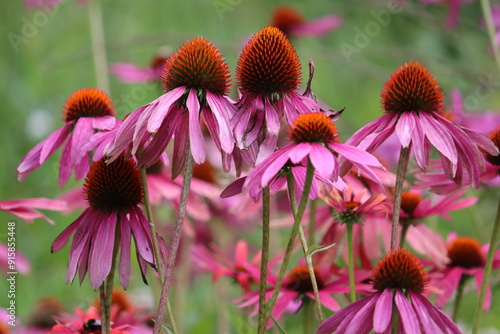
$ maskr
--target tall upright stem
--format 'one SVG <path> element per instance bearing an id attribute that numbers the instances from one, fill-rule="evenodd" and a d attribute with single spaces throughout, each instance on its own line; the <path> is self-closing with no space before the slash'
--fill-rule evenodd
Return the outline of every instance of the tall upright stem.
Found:
<path id="1" fill-rule="evenodd" d="M 490 43 L 494 54 L 495 61 L 496 61 L 497 68 L 500 72 L 500 53 L 499 46 L 496 39 L 495 26 L 493 20 L 490 2 L 489 0 L 482 0 L 480 1 L 488 33 L 490 39 Z"/>
<path id="2" fill-rule="evenodd" d="M 267 283 L 267 270 L 269 255 L 270 222 L 270 195 L 269 186 L 266 186 L 263 190 L 263 196 L 262 198 L 263 204 L 262 208 L 263 212 L 262 221 L 263 219 L 262 238 L 262 246 L 261 265 L 260 269 L 259 292 L 259 310 L 258 327 L 258 331 L 260 331 L 266 327 L 266 323 L 264 322 L 265 314 L 265 299 Z"/>
<path id="3" fill-rule="evenodd" d="M 483 312 L 483 307 L 487 289 L 492 269 L 495 252 L 496 251 L 500 235 L 500 196 L 495 220 L 491 236 L 484 272 L 481 288 L 476 307 L 474 320 L 472 333 L 477 334 L 479 331 L 479 327 L 481 316 Z"/>
<path id="4" fill-rule="evenodd" d="M 397 174 L 394 197 L 394 204 L 392 218 L 392 223 L 391 240 L 390 249 L 393 250 L 399 248 L 399 239 L 398 235 L 399 225 L 399 221 L 401 204 L 401 200 L 403 185 L 406 178 L 406 174 L 410 155 L 410 150 L 411 146 L 406 147 L 401 147 L 401 150 L 397 170 Z"/>
<path id="5" fill-rule="evenodd" d="M 167 302 L 169 289 L 173 271 L 178 248 L 182 234 L 182 230 L 191 183 L 194 163 L 190 148 L 190 143 L 187 139 L 185 165 L 180 200 L 176 222 L 174 230 L 173 238 L 169 252 L 166 273 L 162 288 L 153 334 L 159 334 L 161 329 L 163 318 L 163 311 Z"/>
<path id="6" fill-rule="evenodd" d="M 457 291 L 456 291 L 454 304 L 452 316 L 452 321 L 456 322 L 458 318 L 458 310 L 459 310 L 462 299 L 463 294 L 465 285 L 467 281 L 470 276 L 465 274 L 462 274 L 462 276 L 457 287 Z"/>
<path id="7" fill-rule="evenodd" d="M 310 245 L 314 245 L 316 243 L 315 236 L 315 232 L 316 212 L 316 207 L 317 201 L 315 200 L 310 200 L 309 207 L 309 236 L 308 241 Z"/>
<path id="8" fill-rule="evenodd" d="M 353 243 L 353 223 L 346 223 L 347 236 L 348 258 L 349 286 L 350 284 L 350 295 L 351 303 L 355 302 L 356 300 L 355 284 L 354 269 Z"/>
<path id="9" fill-rule="evenodd" d="M 156 262 L 156 268 L 159 276 L 160 286 L 163 286 L 164 280 L 164 272 L 162 264 L 162 258 L 158 243 L 157 235 L 155 226 L 149 194 L 149 190 L 147 182 L 147 170 L 144 168 L 140 170 L 144 196 L 144 204 L 146 211 L 146 216 L 148 220 L 152 237 L 153 249 L 154 254 Z M 173 314 L 171 305 L 169 300 L 167 300 L 167 312 L 169 319 L 171 327 L 174 333 L 178 333 L 176 323 Z"/>
<path id="10" fill-rule="evenodd" d="M 274 308 L 284 278 L 292 252 L 294 243 L 299 230 L 302 218 L 307 205 L 309 195 L 312 184 L 314 173 L 314 168 L 309 160 L 307 168 L 306 176 L 304 184 L 304 188 L 299 207 L 297 213 L 294 217 L 294 223 L 288 243 L 285 252 L 283 261 L 279 272 L 277 281 L 271 298 L 267 303 L 266 312 L 264 319 L 264 323 L 267 324 L 270 318 L 271 313 Z M 258 331 L 258 334 L 262 334 L 264 332 L 265 328 Z"/>
<path id="11" fill-rule="evenodd" d="M 106 51 L 105 44 L 105 39 L 102 14 L 99 0 L 90 0 L 88 4 L 92 49 L 93 58 L 96 77 L 97 87 L 109 94 L 110 93 L 109 74 Z"/>

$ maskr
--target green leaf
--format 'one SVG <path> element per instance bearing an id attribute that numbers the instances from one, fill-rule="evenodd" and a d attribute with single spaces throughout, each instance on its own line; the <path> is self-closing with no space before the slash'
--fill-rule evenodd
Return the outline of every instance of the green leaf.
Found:
<path id="1" fill-rule="evenodd" d="M 274 317 L 274 316 L 271 315 L 271 317 L 277 328 L 279 332 L 279 333 L 283 334 L 287 334 L 286 332 Z"/>
<path id="2" fill-rule="evenodd" d="M 311 245 L 308 249 L 306 253 L 306 256 L 311 256 L 318 252 L 325 251 L 337 244 L 334 243 L 332 244 L 327 246 L 317 245 Z"/>

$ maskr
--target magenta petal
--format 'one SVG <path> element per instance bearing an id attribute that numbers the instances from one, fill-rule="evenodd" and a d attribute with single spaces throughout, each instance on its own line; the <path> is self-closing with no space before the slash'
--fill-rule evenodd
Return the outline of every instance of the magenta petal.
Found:
<path id="1" fill-rule="evenodd" d="M 414 113 L 402 113 L 396 124 L 395 130 L 400 142 L 403 147 L 408 147 L 412 139 L 413 131 L 415 127 L 415 117 L 416 117 Z"/>
<path id="2" fill-rule="evenodd" d="M 440 287 L 442 291 L 437 297 L 436 302 L 436 306 L 440 308 L 444 307 L 445 304 L 451 299 L 457 288 L 463 273 L 463 269 L 460 267 L 453 267 L 447 271 Z"/>
<path id="3" fill-rule="evenodd" d="M 380 296 L 380 293 L 376 293 L 362 308 L 358 309 L 354 317 L 348 321 L 344 321 L 342 326 L 338 330 L 339 333 L 343 331 L 350 334 L 368 334 L 373 328 L 373 316 L 376 302 Z M 369 297 L 365 297 L 365 299 Z"/>
<path id="4" fill-rule="evenodd" d="M 69 239 L 75 230 L 78 226 L 79 221 L 78 219 L 70 225 L 56 238 L 52 244 L 51 248 L 51 252 L 53 253 L 57 252 L 63 248 L 67 243 Z"/>
<path id="5" fill-rule="evenodd" d="M 265 169 L 262 175 L 260 186 L 263 187 L 267 186 L 270 181 L 281 169 L 285 165 L 289 158 L 287 153 L 290 148 L 290 146 L 284 148 L 273 153 L 269 158 L 265 160 L 262 164 Z M 248 181 L 248 176 L 247 179 Z"/>
<path id="6" fill-rule="evenodd" d="M 233 149 L 234 145 L 234 140 L 231 129 L 229 117 L 234 113 L 234 106 L 226 100 L 225 96 L 219 96 L 207 91 L 206 98 L 211 110 L 211 112 L 216 119 L 219 127 L 221 147 L 223 151 L 227 153 L 231 153 Z"/>
<path id="7" fill-rule="evenodd" d="M 130 213 L 130 226 L 135 242 L 138 254 L 148 263 L 153 264 L 154 262 L 152 250 L 152 242 L 151 237 L 144 229 L 143 225 L 146 225 L 146 229 L 149 224 L 141 209 L 138 208 Z"/>
<path id="8" fill-rule="evenodd" d="M 316 143 L 311 143 L 311 149 L 309 154 L 309 158 L 311 162 L 315 168 L 318 174 L 327 179 L 331 179 L 334 174 L 338 175 L 333 171 L 339 168 L 335 161 L 333 154 L 327 149 L 323 146 Z"/>
<path id="9" fill-rule="evenodd" d="M 256 158 L 255 161 L 255 165 L 257 165 L 261 163 L 271 155 L 276 149 L 277 142 L 278 140 L 278 136 L 270 133 L 268 133 L 265 139 L 261 144 Z M 255 145 L 258 142 L 254 142 Z"/>
<path id="10" fill-rule="evenodd" d="M 134 64 L 130 63 L 120 62 L 122 63 L 114 63 L 110 65 L 110 72 L 115 76 L 125 83 L 138 83 L 143 84 L 154 79 L 152 70 L 148 69 L 141 68 Z"/>
<path id="11" fill-rule="evenodd" d="M 271 314 L 275 319 L 279 319 L 281 316 L 285 311 L 288 305 L 298 296 L 298 292 L 292 291 L 294 292 L 286 291 L 279 296 L 274 308 Z M 271 319 L 267 324 L 266 329 L 268 329 L 272 327 L 274 323 Z"/>
<path id="12" fill-rule="evenodd" d="M 419 323 L 414 311 L 406 297 L 399 289 L 395 289 L 395 297 L 394 299 L 400 315 L 400 320 L 402 324 L 406 334 L 421 334 Z"/>
<path id="13" fill-rule="evenodd" d="M 373 322 L 374 326 L 373 328 L 376 333 L 382 333 L 386 331 L 390 324 L 392 318 L 393 300 L 392 289 L 385 289 L 380 296 L 377 301 L 375 307 Z"/>
<path id="14" fill-rule="evenodd" d="M 71 146 L 72 142 L 73 141 L 69 140 L 64 147 L 62 152 L 60 161 L 59 166 L 59 170 L 58 183 L 61 188 L 66 184 L 69 179 L 71 175 L 73 166 L 71 160 L 70 153 L 71 155 Z"/>
<path id="15" fill-rule="evenodd" d="M 205 142 L 201 131 L 200 122 L 200 105 L 194 89 L 191 89 L 189 92 L 186 103 L 188 109 L 189 117 L 189 130 L 190 146 L 194 161 L 199 164 L 203 163 L 206 157 L 205 154 Z"/>
<path id="16" fill-rule="evenodd" d="M 103 215 L 104 220 L 99 222 L 100 224 L 99 229 L 93 237 L 89 262 L 89 277 L 92 287 L 96 290 L 103 282 L 109 274 L 113 257 L 113 252 L 115 237 L 115 230 L 117 219 L 116 213 L 112 213 L 108 215 Z"/>
<path id="17" fill-rule="evenodd" d="M 152 112 L 147 124 L 147 130 L 152 133 L 153 133 L 159 128 L 170 109 L 173 104 L 184 94 L 186 87 L 182 86 L 174 89 L 168 92 L 157 99 L 158 103 L 156 108 Z"/>
<path id="18" fill-rule="evenodd" d="M 428 115 L 424 112 L 419 114 L 420 122 L 423 130 L 426 136 L 434 147 L 449 160 L 452 164 L 456 164 L 458 160 L 458 155 L 456 146 L 447 128 L 443 125 L 436 119 L 433 117 Z"/>
<path id="19" fill-rule="evenodd" d="M 92 123 L 92 127 L 95 129 L 102 130 L 112 130 L 115 126 L 117 122 L 117 121 L 114 116 L 104 116 L 100 117 L 92 117 L 91 119 Z"/>
<path id="20" fill-rule="evenodd" d="M 330 15 L 310 21 L 295 25 L 290 28 L 290 33 L 295 36 L 307 36 L 320 37 L 325 34 L 339 27 L 342 23 L 342 19 L 337 15 Z"/>
<path id="21" fill-rule="evenodd" d="M 71 150 L 70 157 L 72 166 L 80 162 L 83 156 L 88 153 L 81 149 L 86 144 L 87 144 L 94 133 L 94 130 L 92 126 L 92 118 L 88 117 L 80 117 L 76 123 L 72 134 L 70 138 L 71 142 Z"/>
<path id="22" fill-rule="evenodd" d="M 456 334 L 462 334 L 462 332 L 452 320 L 444 313 L 433 305 L 423 296 L 417 293 L 410 291 L 409 293 L 412 301 L 418 300 L 422 305 L 420 307 L 425 307 L 433 321 L 439 328 L 443 333 Z"/>
<path id="23" fill-rule="evenodd" d="M 292 163 L 297 164 L 301 163 L 304 158 L 310 153 L 312 144 L 304 142 L 296 144 L 291 144 L 290 147 L 291 149 L 288 155 Z"/>
<path id="24" fill-rule="evenodd" d="M 46 160 L 48 156 L 52 155 L 55 150 L 61 146 L 70 133 L 73 123 L 70 122 L 50 135 L 47 139 L 43 141 L 44 143 L 42 149 L 40 153 L 40 165 Z"/>
<path id="25" fill-rule="evenodd" d="M 435 332 L 435 326 L 429 313 L 427 309 L 419 297 L 415 297 L 416 293 L 410 292 L 411 304 L 419 321 L 423 333 L 431 333 Z M 426 298 L 423 295 L 422 298 Z"/>

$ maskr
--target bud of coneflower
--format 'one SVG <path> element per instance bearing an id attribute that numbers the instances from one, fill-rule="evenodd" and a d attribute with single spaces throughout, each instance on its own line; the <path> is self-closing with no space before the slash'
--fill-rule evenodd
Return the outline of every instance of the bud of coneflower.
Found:
<path id="1" fill-rule="evenodd" d="M 248 43 L 243 50 L 237 64 L 237 78 L 239 88 L 243 94 L 249 93 L 261 96 L 267 96 L 272 102 L 280 99 L 284 93 L 292 92 L 296 90 L 300 82 L 301 68 L 300 61 L 297 54 L 292 45 L 281 30 L 275 27 L 268 26 L 257 32 Z"/>
<path id="2" fill-rule="evenodd" d="M 490 133 L 489 138 L 495 145 L 500 151 L 500 126 L 494 130 Z M 500 166 L 500 154 L 496 155 L 492 155 L 486 152 L 484 154 L 487 161 L 493 165 L 498 166 Z"/>
<path id="3" fill-rule="evenodd" d="M 396 288 L 402 290 L 410 290 L 419 293 L 423 292 L 424 288 L 428 281 L 427 275 L 423 267 L 418 258 L 405 249 L 401 248 L 391 251 L 382 258 L 374 269 L 371 279 L 374 289 L 381 291 L 387 289 L 391 289 Z"/>
<path id="4" fill-rule="evenodd" d="M 115 114 L 112 102 L 108 95 L 96 88 L 85 88 L 76 91 L 67 99 L 63 111 L 63 120 L 66 122 L 77 120 L 81 117 L 93 117 L 114 116 Z"/>
<path id="5" fill-rule="evenodd" d="M 87 175 L 84 190 L 89 206 L 104 213 L 117 212 L 126 212 L 131 208 L 135 207 L 142 202 L 143 194 L 140 173 L 133 160 L 127 160 L 122 155 L 109 165 L 105 163 L 106 158 L 103 158 L 92 165 Z"/>
<path id="6" fill-rule="evenodd" d="M 294 121 L 290 128 L 289 132 L 290 140 L 296 143 L 308 142 L 309 143 L 316 143 L 337 142 L 337 130 L 335 124 L 329 117 L 322 113 L 306 113 L 298 116 Z"/>
<path id="7" fill-rule="evenodd" d="M 298 11 L 293 8 L 289 6 L 284 5 L 282 6 L 278 6 L 274 11 L 272 15 L 272 21 L 271 25 L 279 29 L 286 34 L 290 33 L 289 32 L 291 27 L 295 26 L 304 22 L 302 15 Z"/>
<path id="8" fill-rule="evenodd" d="M 308 269 L 308 267 L 304 265 L 305 266 L 298 266 L 292 269 L 289 274 L 285 278 L 283 283 L 283 287 L 287 289 L 296 291 L 301 293 L 312 292 L 313 288 L 310 275 Z M 322 276 L 317 268 L 313 267 L 313 269 L 316 280 L 317 285 L 319 290 L 323 288 L 325 284 L 324 280 Z"/>
<path id="9" fill-rule="evenodd" d="M 422 65 L 417 62 L 410 61 L 399 67 L 397 71 L 393 73 L 389 79 L 385 84 L 381 94 L 383 109 L 387 112 L 399 113 L 410 112 L 425 112 L 429 113 L 434 112 L 441 113 L 443 108 L 443 95 L 440 86 L 429 71 Z"/>
<path id="10" fill-rule="evenodd" d="M 223 95 L 227 93 L 229 86 L 230 78 L 230 74 L 228 66 L 218 49 L 209 41 L 202 37 L 197 37 L 185 43 L 166 61 L 162 78 L 162 85 L 165 91 L 168 92 L 178 87 L 184 86 L 202 91 L 209 91 L 213 93 Z"/>
<path id="11" fill-rule="evenodd" d="M 476 239 L 468 237 L 458 237 L 449 244 L 447 248 L 448 252 L 448 256 L 451 261 L 448 265 L 452 267 L 460 267 L 468 269 L 478 267 L 484 266 L 485 262 L 484 256 L 481 250 L 481 245 Z"/>

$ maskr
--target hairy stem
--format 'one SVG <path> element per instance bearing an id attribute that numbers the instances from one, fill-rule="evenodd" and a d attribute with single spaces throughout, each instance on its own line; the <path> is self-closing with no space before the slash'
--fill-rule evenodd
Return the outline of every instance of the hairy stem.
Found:
<path id="1" fill-rule="evenodd" d="M 262 250 L 260 271 L 259 288 L 259 307 L 258 330 L 259 332 L 264 329 L 265 329 L 266 325 L 264 321 L 265 315 L 265 299 L 267 283 L 267 270 L 269 255 L 270 226 L 270 196 L 269 185 L 263 189 L 263 195 L 262 199 L 263 203 L 263 207 L 262 208 L 263 212 L 262 221 L 263 219 L 262 240 Z"/>
<path id="2" fill-rule="evenodd" d="M 190 148 L 189 139 L 186 146 L 186 158 L 179 206 L 172 242 L 169 251 L 166 273 L 162 288 L 156 319 L 153 334 L 159 334 L 161 329 L 163 318 L 163 311 L 168 299 L 168 293 L 171 281 L 173 271 L 178 248 L 182 234 L 182 230 L 191 183 L 194 163 Z"/>
<path id="3" fill-rule="evenodd" d="M 495 220 L 491 236 L 484 272 L 481 288 L 476 307 L 472 333 L 477 334 L 479 331 L 479 326 L 481 318 L 483 311 L 483 307 L 486 294 L 487 286 L 488 288 L 495 253 L 498 243 L 500 235 L 500 196 Z"/>
<path id="4" fill-rule="evenodd" d="M 314 168 L 309 160 L 308 164 L 303 192 L 297 213 L 294 217 L 294 223 L 289 240 L 287 244 L 283 261 L 281 266 L 276 284 L 271 298 L 266 305 L 266 313 L 264 319 L 264 323 L 267 324 L 270 318 L 271 313 L 274 308 L 284 278 L 292 252 L 294 243 L 299 230 L 302 218 L 307 205 L 309 195 L 312 184 L 314 172 Z M 265 328 L 258 331 L 258 334 L 262 334 L 264 332 Z"/>
<path id="5" fill-rule="evenodd" d="M 394 201 L 393 213 L 392 217 L 391 246 L 391 250 L 397 249 L 399 246 L 399 239 L 398 234 L 401 203 L 401 198 L 403 186 L 406 176 L 407 169 L 410 155 L 410 146 L 406 147 L 401 147 L 401 150 L 397 170 L 397 175 L 395 188 Z"/>
<path id="6" fill-rule="evenodd" d="M 355 284 L 354 269 L 353 243 L 353 223 L 346 223 L 347 236 L 348 258 L 349 285 L 350 287 L 350 295 L 351 303 L 355 302 L 356 300 Z"/>

